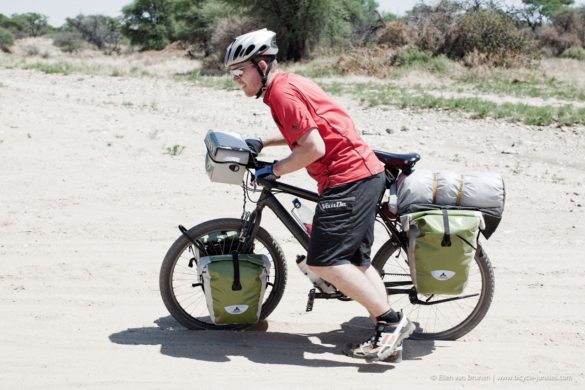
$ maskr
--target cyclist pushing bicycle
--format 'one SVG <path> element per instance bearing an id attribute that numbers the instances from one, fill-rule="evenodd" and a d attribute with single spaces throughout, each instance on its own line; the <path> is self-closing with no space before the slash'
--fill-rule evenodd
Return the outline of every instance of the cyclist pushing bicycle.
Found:
<path id="1" fill-rule="evenodd" d="M 350 116 L 312 81 L 301 76 L 279 70 L 276 57 L 278 51 L 275 32 L 264 29 L 238 36 L 226 49 L 224 64 L 247 97 L 261 98 L 269 107 L 281 135 L 263 139 L 255 138 L 247 139 L 246 143 L 257 155 L 265 146 L 288 145 L 292 152 L 287 157 L 256 171 L 256 178 L 274 179 L 304 168 L 318 184 L 319 201 L 316 208 L 307 256 L 307 265 L 311 271 L 366 308 L 375 325 L 372 337 L 362 343 L 348 345 L 343 351 L 347 355 L 372 361 L 392 359 L 402 348 L 402 342 L 414 332 L 415 327 L 402 312 L 396 312 L 389 305 L 387 291 L 378 271 L 371 266 L 370 253 L 373 242 L 377 203 L 382 196 L 385 188 L 384 166 L 359 135 Z"/>

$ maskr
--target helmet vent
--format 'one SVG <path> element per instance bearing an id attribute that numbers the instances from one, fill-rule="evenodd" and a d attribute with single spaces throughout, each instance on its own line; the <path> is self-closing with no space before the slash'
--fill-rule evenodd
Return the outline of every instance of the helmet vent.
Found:
<path id="1" fill-rule="evenodd" d="M 258 52 L 264 52 L 262 51 L 266 50 L 267 46 L 266 45 L 262 45 L 259 49 Z"/>
<path id="2" fill-rule="evenodd" d="M 239 45 L 236 49 L 236 51 L 234 53 L 233 58 L 237 58 L 239 55 L 242 49 L 242 45 Z"/>
<path id="3" fill-rule="evenodd" d="M 249 46 L 246 50 L 244 54 L 246 56 L 248 56 L 255 48 L 255 44 L 254 46 L 253 44 Z"/>

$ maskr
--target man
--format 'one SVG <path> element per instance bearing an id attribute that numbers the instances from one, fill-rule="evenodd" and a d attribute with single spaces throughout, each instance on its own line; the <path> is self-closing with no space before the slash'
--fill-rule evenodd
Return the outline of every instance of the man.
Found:
<path id="1" fill-rule="evenodd" d="M 224 63 L 246 96 L 260 98 L 270 107 L 273 118 L 281 134 L 277 137 L 247 140 L 250 147 L 258 154 L 264 146 L 289 145 L 291 154 L 275 163 L 256 172 L 256 177 L 279 177 L 303 168 L 317 181 L 320 198 L 316 210 L 307 258 L 307 264 L 310 270 L 365 307 L 376 324 L 373 337 L 362 343 L 348 346 L 343 352 L 351 356 L 365 358 L 370 361 L 385 360 L 401 352 L 403 342 L 416 328 L 406 317 L 390 308 L 385 287 L 378 273 L 370 264 L 370 252 L 373 241 L 376 207 L 385 187 L 384 166 L 359 136 L 349 115 L 315 84 L 306 78 L 279 70 L 276 62 L 277 46 L 274 32 L 263 29 L 239 36 L 227 47 Z"/>

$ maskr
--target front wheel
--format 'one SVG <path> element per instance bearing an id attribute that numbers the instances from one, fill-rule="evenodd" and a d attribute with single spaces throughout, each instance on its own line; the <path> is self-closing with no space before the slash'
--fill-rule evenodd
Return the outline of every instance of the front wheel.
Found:
<path id="1" fill-rule="evenodd" d="M 413 338 L 418 339 L 453 340 L 460 338 L 476 327 L 486 314 L 491 304 L 494 292 L 494 276 L 491 263 L 485 251 L 479 243 L 475 256 L 475 261 L 470 265 L 468 282 L 464 291 L 460 296 L 434 295 L 428 295 L 418 294 L 413 285 L 408 263 L 405 253 L 394 240 L 390 240 L 382 246 L 373 259 L 372 264 L 380 273 L 389 293 L 390 306 L 396 310 L 402 309 L 409 319 L 415 323 L 416 329 Z"/>
<path id="2" fill-rule="evenodd" d="M 212 321 L 207 308 L 205 295 L 197 273 L 197 260 L 206 255 L 200 252 L 202 248 L 210 255 L 230 254 L 240 249 L 241 243 L 238 239 L 242 226 L 242 220 L 225 218 L 209 221 L 196 226 L 188 230 L 187 234 L 196 242 L 199 249 L 184 234 L 176 240 L 168 251 L 162 263 L 159 280 L 161 295 L 164 303 L 172 316 L 184 326 L 190 329 L 244 329 L 250 325 L 215 325 Z M 270 273 L 261 312 L 261 320 L 266 318 L 275 308 L 282 297 L 285 287 L 287 278 L 285 257 L 279 245 L 263 228 L 259 228 L 252 247 L 252 253 L 266 255 L 271 263 Z"/>

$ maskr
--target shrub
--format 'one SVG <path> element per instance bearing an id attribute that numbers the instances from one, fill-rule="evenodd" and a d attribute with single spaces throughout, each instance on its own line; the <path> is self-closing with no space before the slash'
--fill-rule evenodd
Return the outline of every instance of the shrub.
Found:
<path id="1" fill-rule="evenodd" d="M 430 51 L 435 55 L 444 53 L 445 39 L 450 27 L 463 11 L 462 5 L 457 1 L 442 0 L 434 7 L 427 5 L 422 2 L 418 4 L 410 11 L 407 14 L 406 21 L 417 31 L 416 43 L 421 49 Z"/>
<path id="2" fill-rule="evenodd" d="M 448 32 L 446 39 L 445 52 L 450 58 L 461 59 L 472 53 L 482 54 L 490 65 L 509 65 L 509 59 L 528 55 L 531 44 L 520 32 L 510 17 L 493 10 L 479 10 L 468 12 L 459 18 Z"/>
<path id="3" fill-rule="evenodd" d="M 370 48 L 357 48 L 341 56 L 338 60 L 335 66 L 341 75 L 348 74 L 364 74 L 377 77 L 388 77 L 391 67 L 398 65 L 400 60 L 400 51 L 396 49 L 392 49 L 376 47 Z"/>
<path id="4" fill-rule="evenodd" d="M 560 33 L 553 25 L 546 25 L 538 28 L 536 35 L 539 46 L 542 50 L 555 56 L 559 55 L 568 49 L 582 46 L 581 41 L 576 33 Z"/>
<path id="5" fill-rule="evenodd" d="M 40 50 L 38 46 L 34 45 L 27 45 L 23 47 L 23 51 L 26 57 L 27 56 L 36 56 L 40 54 Z"/>
<path id="6" fill-rule="evenodd" d="M 79 15 L 74 18 L 67 18 L 66 23 L 69 29 L 77 32 L 82 36 L 84 40 L 96 46 L 99 50 L 103 50 L 110 54 L 119 51 L 120 33 L 120 27 L 118 21 L 113 18 L 101 15 Z"/>
<path id="7" fill-rule="evenodd" d="M 218 19 L 215 27 L 212 33 L 211 40 L 211 45 L 213 49 L 213 52 L 223 52 L 235 37 L 240 35 L 260 28 L 260 22 L 257 20 L 248 16 L 244 16 L 240 17 L 225 17 Z"/>
<path id="8" fill-rule="evenodd" d="M 565 58 L 569 58 L 576 59 L 581 61 L 585 61 L 585 49 L 581 48 L 570 48 L 568 49 L 567 49 L 561 53 L 560 57 Z"/>
<path id="9" fill-rule="evenodd" d="M 391 21 L 384 26 L 378 34 L 376 42 L 380 45 L 384 45 L 392 48 L 405 46 L 414 42 L 416 38 L 416 33 L 413 28 L 400 21 Z"/>
<path id="10" fill-rule="evenodd" d="M 4 51 L 5 52 L 10 52 L 10 48 L 14 43 L 14 38 L 11 32 L 6 29 L 0 27 L 0 50 Z"/>
<path id="11" fill-rule="evenodd" d="M 445 37 L 446 33 L 442 31 L 436 26 L 429 21 L 422 24 L 419 29 L 417 39 L 417 46 L 424 50 L 428 50 L 436 54 L 441 53 L 445 45 Z"/>
<path id="12" fill-rule="evenodd" d="M 62 51 L 70 53 L 77 52 L 83 47 L 83 41 L 82 37 L 79 33 L 75 32 L 61 32 L 53 35 L 53 45 L 59 47 Z"/>
<path id="13" fill-rule="evenodd" d="M 201 75 L 222 75 L 226 73 L 223 64 L 223 56 L 221 56 L 216 53 L 203 58 L 202 63 Z"/>
<path id="14" fill-rule="evenodd" d="M 585 46 L 585 15 L 574 9 L 568 9 L 555 15 L 553 20 L 553 24 L 557 30 L 561 35 L 568 34 L 576 37 L 579 41 L 580 45 L 575 46 Z"/>

